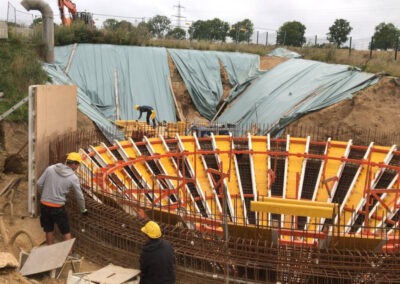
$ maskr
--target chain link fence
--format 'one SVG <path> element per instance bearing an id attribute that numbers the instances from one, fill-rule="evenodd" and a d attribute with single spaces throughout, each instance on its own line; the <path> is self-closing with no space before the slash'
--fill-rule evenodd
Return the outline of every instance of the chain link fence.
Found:
<path id="1" fill-rule="evenodd" d="M 35 20 L 41 17 L 35 14 L 30 13 L 16 9 L 17 8 L 8 1 L 7 10 L 7 18 L 5 23 L 7 28 L 7 30 L 10 36 L 16 35 L 26 37 L 30 37 L 34 35 L 35 31 Z"/>

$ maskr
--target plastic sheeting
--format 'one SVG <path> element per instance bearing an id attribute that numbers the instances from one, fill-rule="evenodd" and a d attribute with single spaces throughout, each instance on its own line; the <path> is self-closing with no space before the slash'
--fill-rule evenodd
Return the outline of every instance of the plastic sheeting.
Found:
<path id="1" fill-rule="evenodd" d="M 225 100 L 226 102 L 230 102 L 243 92 L 251 82 L 265 72 L 260 70 L 260 58 L 258 55 L 243 53 L 221 52 L 217 52 L 217 56 L 222 63 L 226 71 L 227 71 L 230 83 L 233 87 L 230 92 L 229 96 Z"/>
<path id="2" fill-rule="evenodd" d="M 260 61 L 258 55 L 245 54 L 241 53 L 209 51 L 169 49 L 169 52 L 179 72 L 183 79 L 194 104 L 197 109 L 202 115 L 211 120 L 217 111 L 217 106 L 220 102 L 223 94 L 219 62 L 220 60 L 228 75 L 230 83 L 234 87 L 226 100 L 231 101 L 247 87 L 251 81 L 258 77 L 262 73 L 259 69 Z"/>
<path id="3" fill-rule="evenodd" d="M 71 62 L 68 74 L 72 81 L 78 85 L 89 100 L 107 119 L 116 120 L 116 111 L 115 80 L 114 71 L 117 70 L 117 83 L 120 120 L 134 120 L 138 118 L 138 112 L 134 109 L 134 105 L 150 105 L 157 111 L 157 120 L 176 121 L 175 107 L 174 102 L 167 78 L 170 74 L 168 64 L 166 48 L 147 47 L 83 44 L 78 44 Z M 73 46 L 55 47 L 55 63 L 60 65 L 65 71 Z"/>
<path id="4" fill-rule="evenodd" d="M 289 49 L 282 48 L 279 48 L 275 49 L 266 55 L 269 56 L 274 56 L 286 58 L 299 58 L 303 57 L 299 54 L 293 51 L 287 50 Z"/>
<path id="5" fill-rule="evenodd" d="M 109 121 L 101 112 L 98 108 L 91 104 L 91 101 L 78 85 L 78 97 L 77 101 L 78 105 L 78 109 L 92 119 L 96 124 L 102 131 L 109 141 L 112 142 L 114 138 L 120 140 L 124 139 L 124 134 L 117 130 L 114 124 Z M 48 74 L 51 78 L 52 84 L 63 85 L 77 85 L 71 81 L 61 68 L 56 64 L 44 64 L 43 67 Z"/>
<path id="6" fill-rule="evenodd" d="M 291 59 L 280 64 L 269 71 L 265 74 L 248 89 L 245 94 L 237 99 L 230 108 L 225 111 L 218 119 L 219 122 L 234 122 L 243 126 L 252 123 L 256 123 L 270 125 L 274 133 L 278 132 L 291 122 L 305 114 L 334 104 L 346 98 L 352 97 L 352 94 L 378 81 L 374 75 L 360 72 L 345 65 L 335 65 L 300 59 Z"/>

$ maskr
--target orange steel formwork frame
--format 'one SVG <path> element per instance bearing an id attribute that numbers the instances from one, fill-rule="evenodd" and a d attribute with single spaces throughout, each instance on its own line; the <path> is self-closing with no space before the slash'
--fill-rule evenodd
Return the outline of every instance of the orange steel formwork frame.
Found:
<path id="1" fill-rule="evenodd" d="M 367 201 L 367 204 L 371 204 L 372 197 L 382 204 L 385 208 L 390 209 L 391 204 L 387 204 L 379 198 L 378 193 L 395 193 L 396 197 L 391 203 L 395 203 L 393 210 L 399 208 L 398 199 L 400 191 L 399 186 L 399 181 L 396 182 L 396 188 L 392 189 L 370 189 L 371 173 L 371 166 L 399 171 L 399 167 L 373 162 L 369 160 L 360 160 L 330 156 L 329 154 L 323 155 L 271 151 L 237 150 L 231 148 L 225 151 L 217 150 L 204 150 L 196 149 L 191 152 L 187 151 L 181 152 L 171 152 L 164 154 L 155 154 L 152 156 L 141 156 L 136 159 L 125 162 L 120 162 L 108 165 L 107 169 L 103 169 L 97 178 L 95 182 L 99 182 L 100 177 L 100 186 L 105 190 L 109 183 L 107 181 L 114 172 L 133 164 L 166 157 L 171 158 L 176 156 L 178 163 L 186 161 L 184 157 L 211 154 L 228 154 L 231 160 L 234 154 L 250 154 L 254 155 L 261 154 L 268 155 L 275 158 L 278 156 L 292 156 L 324 160 L 325 162 L 329 160 L 336 160 L 341 162 L 358 164 L 367 166 L 367 178 L 364 188 L 364 197 Z M 196 178 L 187 178 L 184 173 L 181 177 L 177 166 L 176 172 L 176 176 L 164 175 L 155 175 L 154 178 L 160 180 L 167 179 L 176 180 L 178 184 L 177 188 L 166 187 L 158 198 L 152 201 L 152 206 L 157 206 L 163 198 L 167 197 L 173 193 L 179 196 L 178 200 L 174 203 L 169 201 L 167 205 L 160 205 L 161 208 L 167 208 L 171 210 L 186 206 L 189 201 L 186 190 L 183 190 L 188 182 L 195 182 Z M 293 237 L 299 237 L 321 239 L 325 238 L 326 233 L 317 231 L 304 233 L 303 231 L 280 229 L 280 235 L 289 235 Z M 222 184 L 225 178 L 229 179 L 231 169 L 229 168 L 227 173 L 224 173 L 220 165 L 219 171 L 212 169 L 206 170 L 209 174 L 213 173 L 221 176 L 217 183 L 211 175 L 213 186 L 213 190 L 217 192 L 217 197 L 223 198 L 219 188 Z M 332 190 L 333 184 L 339 179 L 336 177 L 325 177 L 326 162 L 322 173 L 322 182 L 328 191 Z M 206 222 L 214 228 L 222 226 L 220 220 L 216 219 Z M 366 215 L 365 227 L 369 226 L 369 206 L 366 206 L 367 210 L 357 212 Z M 276 168 L 268 170 L 268 174 L 272 180 L 269 185 L 273 184 Z M 129 189 L 135 193 L 148 193 L 153 189 Z M 335 146 L 335 142 L 311 142 L 315 144 L 324 145 L 328 143 Z M 296 189 L 298 198 L 299 175 L 296 176 Z M 230 137 L 229 140 L 231 145 L 233 139 L 244 140 L 247 138 L 234 138 Z M 291 142 L 306 143 L 302 140 L 291 139 Z M 279 143 L 285 141 L 285 139 L 273 139 Z M 352 148 L 356 148 L 364 149 L 364 146 L 356 146 L 352 145 Z M 110 146 L 109 150 L 116 150 L 118 146 Z M 177 142 L 177 139 L 169 139 L 168 142 Z M 234 194 L 229 194 L 232 198 L 239 197 Z M 214 197 L 205 195 L 205 199 L 210 199 Z M 253 197 L 253 194 L 246 194 L 245 197 Z M 354 210 L 349 208 L 344 208 L 345 211 Z M 198 220 L 194 217 L 190 217 L 191 220 Z M 195 173 L 196 174 L 197 168 L 195 162 Z M 130 143 L 123 146 L 130 147 Z M 185 172 L 185 166 L 181 169 Z M 386 222 L 393 222 L 390 219 Z M 90 157 L 94 153 L 89 153 Z M 184 196 L 179 195 L 184 192 Z M 106 150 L 102 149 L 99 153 Z M 144 142 L 138 142 L 139 145 Z M 297 217 L 295 221 L 297 225 Z M 330 186 L 328 184 L 332 182 Z"/>

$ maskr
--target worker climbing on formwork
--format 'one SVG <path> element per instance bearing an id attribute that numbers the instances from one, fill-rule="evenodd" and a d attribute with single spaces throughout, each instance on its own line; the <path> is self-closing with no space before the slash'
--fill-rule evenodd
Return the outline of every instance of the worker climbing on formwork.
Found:
<path id="1" fill-rule="evenodd" d="M 85 207 L 85 202 L 78 178 L 73 172 L 80 166 L 82 160 L 80 154 L 72 151 L 67 157 L 65 164 L 60 163 L 47 167 L 46 169 L 37 182 L 38 191 L 41 195 L 40 203 L 40 222 L 46 236 L 46 242 L 50 245 L 54 243 L 54 223 L 56 223 L 65 240 L 71 239 L 71 236 L 67 213 L 65 207 L 66 199 L 71 187 L 73 188 L 77 202 L 83 215 L 87 215 L 87 210 Z"/>
<path id="2" fill-rule="evenodd" d="M 147 124 L 150 125 L 150 119 L 152 120 L 154 128 L 155 126 L 156 128 L 155 116 L 156 118 L 156 111 L 150 106 L 143 105 L 143 106 L 136 105 L 135 108 L 136 110 L 140 111 L 140 116 L 139 114 L 138 121 L 141 117 L 143 112 L 145 112 L 147 113 L 146 118 Z"/>
<path id="3" fill-rule="evenodd" d="M 141 228 L 141 231 L 146 234 L 148 241 L 143 246 L 139 261 L 141 273 L 140 280 L 140 284 L 158 284 L 156 283 L 165 284 L 171 284 L 175 283 L 174 260 L 174 252 L 170 243 L 166 240 L 161 239 L 162 232 L 158 224 L 153 221 L 148 221 L 145 226 Z"/>

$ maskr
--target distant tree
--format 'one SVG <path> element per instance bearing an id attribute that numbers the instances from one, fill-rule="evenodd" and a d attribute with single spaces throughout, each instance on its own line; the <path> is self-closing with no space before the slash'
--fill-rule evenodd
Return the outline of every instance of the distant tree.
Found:
<path id="1" fill-rule="evenodd" d="M 279 45 L 285 45 L 301 47 L 306 41 L 305 37 L 304 36 L 306 28 L 303 24 L 297 21 L 291 21 L 293 22 L 288 22 L 284 23 L 280 28 L 279 27 L 277 40 Z"/>
<path id="2" fill-rule="evenodd" d="M 348 40 L 348 36 L 351 32 L 352 28 L 347 20 L 343 19 L 336 19 L 334 23 L 329 29 L 329 33 L 327 33 L 327 38 L 329 42 L 334 43 L 339 47 Z"/>
<path id="3" fill-rule="evenodd" d="M 186 31 L 184 29 L 177 27 L 168 32 L 167 36 L 171 37 L 175 39 L 182 40 L 186 38 Z"/>
<path id="4" fill-rule="evenodd" d="M 397 37 L 399 37 L 400 35 L 400 31 L 391 23 L 386 24 L 385 22 L 381 23 L 375 27 L 374 39 L 374 43 L 373 48 L 377 48 L 386 50 L 390 48 L 394 48 L 396 43 Z"/>
<path id="5" fill-rule="evenodd" d="M 229 32 L 229 37 L 231 37 L 234 41 L 238 40 L 238 42 L 247 41 L 249 41 L 250 37 L 253 33 L 254 29 L 254 24 L 249 19 L 245 19 L 232 25 L 231 29 Z"/>
<path id="6" fill-rule="evenodd" d="M 117 28 L 118 29 L 130 31 L 134 28 L 133 27 L 132 23 L 125 20 L 123 20 L 119 22 L 118 21 Z"/>
<path id="7" fill-rule="evenodd" d="M 204 40 L 209 40 L 210 38 L 210 32 L 209 23 L 206 21 L 199 20 L 197 21 L 192 23 L 192 24 L 189 28 L 188 32 L 190 36 L 191 39 Z"/>
<path id="8" fill-rule="evenodd" d="M 161 38 L 165 36 L 170 30 L 170 26 L 171 22 L 169 18 L 165 16 L 157 15 L 151 18 L 150 18 L 147 24 L 149 31 L 155 36 L 159 38 Z"/>
<path id="9" fill-rule="evenodd" d="M 218 40 L 225 41 L 226 39 L 227 33 L 229 29 L 229 24 L 223 21 L 218 18 L 214 18 L 213 20 L 209 20 L 205 21 L 199 20 L 193 23 L 190 27 L 188 31 L 191 39 L 204 40 L 208 40 L 213 41 Z"/>
<path id="10" fill-rule="evenodd" d="M 103 23 L 103 27 L 108 30 L 116 30 L 118 26 L 118 21 L 114 19 L 106 19 Z"/>
<path id="11" fill-rule="evenodd" d="M 229 25 L 228 23 L 223 21 L 218 18 L 214 18 L 213 20 L 206 21 L 210 23 L 208 24 L 210 31 L 210 39 L 213 40 L 219 40 L 225 42 L 227 34 L 229 29 Z"/>

